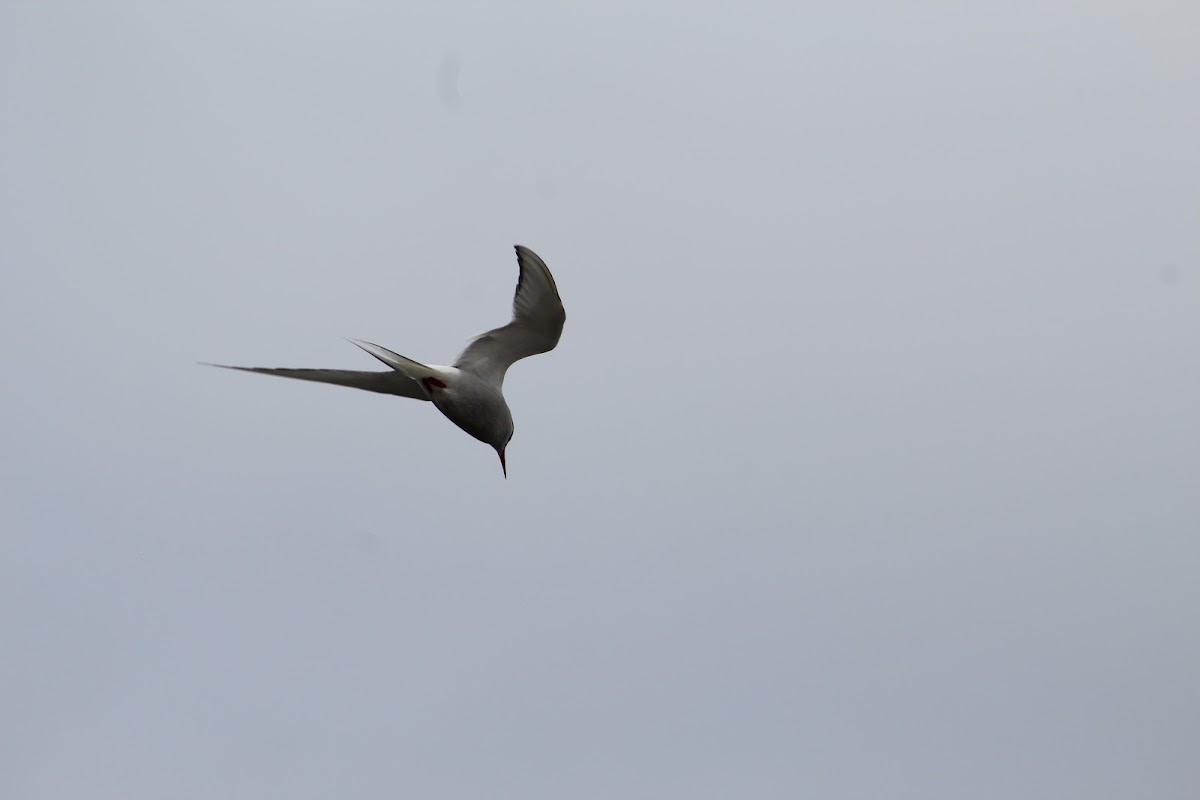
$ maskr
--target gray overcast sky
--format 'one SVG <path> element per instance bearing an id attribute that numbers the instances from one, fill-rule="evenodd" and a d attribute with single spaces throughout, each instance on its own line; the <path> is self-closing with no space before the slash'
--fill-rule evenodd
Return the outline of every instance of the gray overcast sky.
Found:
<path id="1" fill-rule="evenodd" d="M 1200 797 L 1200 91 L 1200 6 L 1193 2 L 457 3 L 36 3 L 0 3 L 0 332 L 7 343 L 0 428 L 0 796 L 17 800 L 164 798 L 1180 798 Z M 446 363 L 469 336 L 507 320 L 518 242 L 534 247 L 554 270 L 569 317 L 559 349 L 515 366 L 505 387 L 517 421 L 505 482 L 494 454 L 420 403 L 344 389 L 208 370 L 194 362 L 371 369 L 379 365 L 340 337 L 369 338 L 417 360 Z"/>

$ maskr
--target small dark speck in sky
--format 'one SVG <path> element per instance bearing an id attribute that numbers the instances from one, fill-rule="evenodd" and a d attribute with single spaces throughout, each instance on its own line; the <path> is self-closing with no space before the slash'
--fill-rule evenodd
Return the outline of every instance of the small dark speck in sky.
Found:
<path id="1" fill-rule="evenodd" d="M 1163 284 L 1170 285 L 1176 285 L 1180 283 L 1182 279 L 1182 271 L 1176 264 L 1164 264 L 1159 269 L 1159 279 Z"/>
<path id="2" fill-rule="evenodd" d="M 460 104 L 462 99 L 459 90 L 459 78 L 461 71 L 461 62 L 456 56 L 448 55 L 442 59 L 438 69 L 437 80 L 437 88 L 439 97 L 444 106 L 448 108 L 457 108 Z"/>

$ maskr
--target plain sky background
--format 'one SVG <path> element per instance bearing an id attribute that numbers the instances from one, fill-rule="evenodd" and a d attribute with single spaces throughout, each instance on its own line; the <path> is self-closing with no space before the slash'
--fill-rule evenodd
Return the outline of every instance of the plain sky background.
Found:
<path id="1" fill-rule="evenodd" d="M 0 399 L 0 795 L 9 800 L 275 798 L 1200 798 L 1200 6 L 1193 2 L 789 2 L 767 3 L 4 2 L 0 6 L 0 327 L 6 350 Z M 381 366 L 340 337 L 368 338 L 418 360 L 447 363 L 470 335 L 507 321 L 519 242 L 536 249 L 553 269 L 569 316 L 559 349 L 515 366 L 505 387 L 517 423 L 505 482 L 495 455 L 423 404 L 346 389 L 209 370 L 195 362 L 372 369 Z"/>

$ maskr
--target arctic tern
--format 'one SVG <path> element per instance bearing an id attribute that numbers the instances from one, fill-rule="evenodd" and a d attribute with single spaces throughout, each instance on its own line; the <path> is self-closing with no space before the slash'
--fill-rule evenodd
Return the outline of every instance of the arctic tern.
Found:
<path id="1" fill-rule="evenodd" d="M 496 449 L 506 478 L 506 448 L 514 433 L 513 419 L 501 389 L 508 368 L 519 359 L 553 350 L 560 339 L 566 316 L 553 276 L 541 258 L 530 249 L 516 245 L 519 273 L 511 322 L 472 338 L 450 367 L 417 362 L 376 344 L 358 340 L 349 340 L 392 369 L 385 371 L 244 367 L 214 364 L 207 365 L 249 372 L 334 384 L 420 400 L 428 400 L 460 429 Z"/>

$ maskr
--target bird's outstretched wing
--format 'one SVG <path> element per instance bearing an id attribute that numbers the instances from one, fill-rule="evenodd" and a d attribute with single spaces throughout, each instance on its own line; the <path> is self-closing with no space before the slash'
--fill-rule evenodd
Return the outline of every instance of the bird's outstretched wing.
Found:
<path id="1" fill-rule="evenodd" d="M 513 304 L 513 319 L 505 326 L 491 330 L 474 338 L 456 359 L 453 366 L 473 373 L 499 388 L 502 384 L 507 369 L 517 360 L 552 350 L 559 341 L 566 316 L 553 276 L 541 258 L 528 248 L 518 245 L 515 249 L 518 258 L 520 273 Z"/>
<path id="2" fill-rule="evenodd" d="M 204 364 L 208 366 L 338 385 L 421 400 L 429 399 L 420 385 L 398 371 L 359 371 L 328 369 L 303 369 L 244 367 L 215 364 Z"/>

